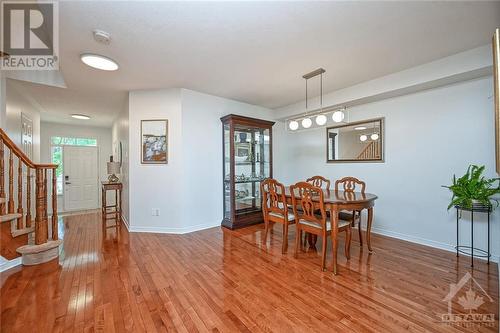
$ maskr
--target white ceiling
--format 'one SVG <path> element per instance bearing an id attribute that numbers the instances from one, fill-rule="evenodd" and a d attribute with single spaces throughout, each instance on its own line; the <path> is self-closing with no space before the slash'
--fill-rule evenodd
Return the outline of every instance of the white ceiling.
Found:
<path id="1" fill-rule="evenodd" d="M 301 75 L 322 66 L 327 72 L 324 81 L 324 91 L 329 92 L 489 43 L 494 29 L 500 22 L 500 2 L 234 2 L 67 2 L 60 2 L 60 33 L 61 67 L 68 88 L 64 89 L 17 82 L 24 91 L 37 101 L 44 110 L 42 120 L 67 122 L 69 113 L 84 113 L 93 116 L 92 124 L 108 126 L 125 104 L 127 90 L 181 87 L 272 108 L 286 105 L 304 99 L 304 82 Z M 121 68 L 115 72 L 104 72 L 91 69 L 80 62 L 79 55 L 85 52 L 100 53 L 116 60 Z M 112 43 L 108 46 L 98 44 L 92 38 L 93 29 L 100 29 L 112 34 Z"/>

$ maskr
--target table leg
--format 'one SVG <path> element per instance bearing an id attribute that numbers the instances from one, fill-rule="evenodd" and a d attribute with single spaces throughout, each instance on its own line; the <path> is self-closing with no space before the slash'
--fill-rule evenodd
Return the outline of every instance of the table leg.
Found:
<path id="1" fill-rule="evenodd" d="M 368 215 L 367 228 L 366 235 L 368 248 L 371 253 L 373 251 L 371 245 L 371 230 L 373 219 L 373 207 L 370 207 L 368 210 Z"/>
<path id="2" fill-rule="evenodd" d="M 103 187 L 102 192 L 102 217 L 105 224 L 106 222 L 106 207 L 107 203 L 106 202 L 106 191 Z"/>
<path id="3" fill-rule="evenodd" d="M 122 215 L 121 212 L 122 214 L 122 189 L 120 189 L 119 192 L 119 224 L 121 228 Z"/>
<path id="4" fill-rule="evenodd" d="M 331 215 L 331 232 L 332 244 L 333 266 L 333 272 L 336 276 L 337 274 L 337 262 L 338 234 L 338 213 L 337 211 L 330 208 Z"/>
<path id="5" fill-rule="evenodd" d="M 118 191 L 120 190 L 116 189 L 115 190 L 115 215 L 114 213 L 115 219 L 115 224 L 117 227 L 118 223 Z"/>

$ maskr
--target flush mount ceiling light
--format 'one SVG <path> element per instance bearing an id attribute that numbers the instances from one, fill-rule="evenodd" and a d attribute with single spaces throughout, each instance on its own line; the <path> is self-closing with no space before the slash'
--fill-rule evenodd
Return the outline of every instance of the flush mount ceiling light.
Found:
<path id="1" fill-rule="evenodd" d="M 304 118 L 302 121 L 302 125 L 304 128 L 308 128 L 311 127 L 312 124 L 312 120 L 309 118 Z"/>
<path id="2" fill-rule="evenodd" d="M 364 142 L 368 139 L 367 135 L 362 135 L 359 137 L 360 141 Z"/>
<path id="3" fill-rule="evenodd" d="M 355 127 L 354 130 L 365 130 L 368 128 L 364 126 L 357 126 L 359 127 Z"/>
<path id="4" fill-rule="evenodd" d="M 289 125 L 289 129 L 293 131 L 297 130 L 299 127 L 299 123 L 296 121 L 294 120 L 290 122 Z"/>
<path id="5" fill-rule="evenodd" d="M 114 71 L 118 69 L 119 67 L 117 63 L 113 60 L 107 57 L 101 55 L 86 53 L 81 55 L 81 58 L 82 62 L 91 67 L 97 69 L 108 71 Z"/>
<path id="6" fill-rule="evenodd" d="M 325 115 L 321 114 L 317 116 L 315 120 L 317 125 L 321 126 L 325 125 L 327 121 L 327 117 Z"/>
<path id="7" fill-rule="evenodd" d="M 76 119 L 83 120 L 89 120 L 90 118 L 91 117 L 86 115 L 80 114 L 72 114 L 71 117 Z"/>

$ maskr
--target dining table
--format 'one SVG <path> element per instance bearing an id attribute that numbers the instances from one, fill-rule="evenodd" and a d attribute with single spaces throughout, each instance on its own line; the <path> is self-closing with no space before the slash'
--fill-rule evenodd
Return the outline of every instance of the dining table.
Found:
<path id="1" fill-rule="evenodd" d="M 338 230 L 339 212 L 344 211 L 361 211 L 366 209 L 368 213 L 366 235 L 367 246 L 370 253 L 373 252 L 371 245 L 371 227 L 372 227 L 375 201 L 378 197 L 374 194 L 351 191 L 329 190 L 323 189 L 323 198 L 326 212 L 330 212 L 331 226 L 332 251 L 333 257 L 333 273 L 337 275 Z M 287 203 L 291 205 L 292 199 L 289 186 L 285 187 L 285 195 Z M 311 246 L 315 247 L 316 237 L 309 237 L 309 242 Z M 313 196 L 311 200 L 319 202 L 319 196 Z"/>

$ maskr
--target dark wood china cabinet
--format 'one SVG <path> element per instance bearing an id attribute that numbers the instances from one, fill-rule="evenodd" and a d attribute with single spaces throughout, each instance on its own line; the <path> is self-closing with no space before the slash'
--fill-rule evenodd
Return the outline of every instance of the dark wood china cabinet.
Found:
<path id="1" fill-rule="evenodd" d="M 262 222 L 260 183 L 263 179 L 272 177 L 272 128 L 274 122 L 231 114 L 221 118 L 223 126 L 223 205 L 224 213 L 222 224 L 226 228 L 234 229 Z"/>

